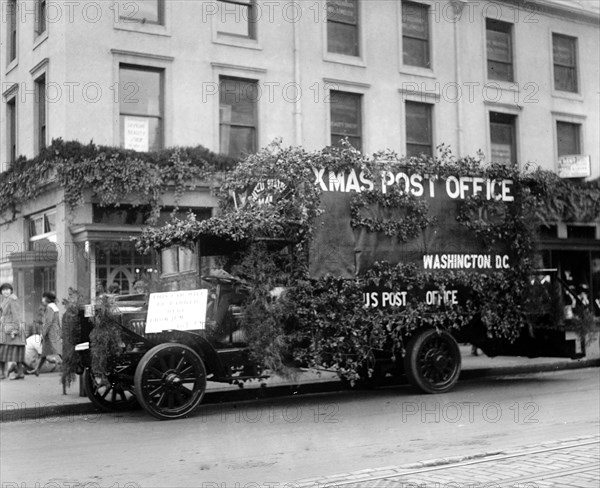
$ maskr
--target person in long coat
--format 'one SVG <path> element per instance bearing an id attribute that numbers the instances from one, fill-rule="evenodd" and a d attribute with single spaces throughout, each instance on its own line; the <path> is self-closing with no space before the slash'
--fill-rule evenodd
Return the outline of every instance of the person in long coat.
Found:
<path id="1" fill-rule="evenodd" d="M 42 297 L 42 303 L 45 308 L 42 319 L 42 353 L 36 368 L 32 374 L 38 375 L 41 368 L 46 361 L 48 356 L 53 355 L 60 355 L 59 347 L 60 329 L 59 309 L 56 303 L 56 297 L 54 293 L 50 292 L 45 292 Z"/>
<path id="2" fill-rule="evenodd" d="M 5 283 L 0 286 L 0 378 L 4 379 L 9 374 L 5 370 L 6 363 L 12 362 L 16 363 L 17 369 L 17 375 L 10 379 L 24 379 L 24 374 L 25 348 L 26 342 L 24 325 L 21 318 L 21 310 L 19 300 L 13 292 L 13 287 L 10 283 Z"/>

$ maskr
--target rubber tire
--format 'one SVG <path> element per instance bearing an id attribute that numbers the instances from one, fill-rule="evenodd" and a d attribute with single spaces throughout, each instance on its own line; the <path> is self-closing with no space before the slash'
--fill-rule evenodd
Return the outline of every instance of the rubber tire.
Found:
<path id="1" fill-rule="evenodd" d="M 132 410 L 140 407 L 135 394 L 134 395 L 133 386 L 130 391 L 132 397 L 127 401 L 122 401 L 114 402 L 106 400 L 94 394 L 95 389 L 94 386 L 95 384 L 92 373 L 90 368 L 86 368 L 83 373 L 83 381 L 86 394 L 92 403 L 101 410 L 107 412 L 119 412 Z"/>
<path id="2" fill-rule="evenodd" d="M 137 367 L 134 378 L 135 392 L 139 403 L 148 413 L 161 420 L 172 420 L 182 418 L 187 416 L 194 412 L 199 406 L 202 400 L 206 390 L 206 369 L 200 356 L 191 348 L 185 345 L 177 343 L 164 343 L 154 347 L 145 353 Z M 173 412 L 166 412 L 158 407 L 148 398 L 144 387 L 145 377 L 145 371 L 157 354 L 171 348 L 176 349 L 189 355 L 196 363 L 201 371 L 199 379 L 200 383 L 199 393 L 196 393 L 196 389 L 193 390 L 196 395 L 190 403 L 183 409 Z"/>
<path id="3" fill-rule="evenodd" d="M 412 336 L 407 345 L 406 354 L 404 361 L 404 369 L 408 379 L 411 384 L 422 392 L 431 394 L 444 393 L 452 389 L 459 379 L 461 368 L 461 356 L 458 344 L 452 335 L 445 331 L 438 331 L 432 328 L 428 328 L 417 332 Z M 441 383 L 433 383 L 423 376 L 419 363 L 419 357 L 424 353 L 423 348 L 427 348 L 429 342 L 436 338 L 440 339 L 448 345 L 448 350 L 450 354 L 450 360 L 455 363 L 450 376 Z"/>

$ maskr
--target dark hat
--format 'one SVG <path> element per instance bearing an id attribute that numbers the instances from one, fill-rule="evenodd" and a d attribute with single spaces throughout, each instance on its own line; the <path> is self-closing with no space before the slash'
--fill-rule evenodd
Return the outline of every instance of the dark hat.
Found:
<path id="1" fill-rule="evenodd" d="M 14 290 L 13 285 L 9 283 L 5 283 L 0 286 L 0 292 L 4 290 L 5 289 L 10 289 L 12 293 Z"/>

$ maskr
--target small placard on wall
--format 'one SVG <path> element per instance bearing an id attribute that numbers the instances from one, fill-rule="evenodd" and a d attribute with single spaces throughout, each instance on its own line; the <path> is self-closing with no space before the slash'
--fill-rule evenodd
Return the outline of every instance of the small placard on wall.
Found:
<path id="1" fill-rule="evenodd" d="M 124 148 L 142 152 L 147 152 L 149 149 L 149 121 L 145 119 L 125 117 L 124 122 Z"/>
<path id="2" fill-rule="evenodd" d="M 167 330 L 205 330 L 208 293 L 208 289 L 201 289 L 199 290 L 193 290 L 158 293 L 154 293 L 150 294 L 149 305 L 145 331 L 147 333 L 157 333 Z"/>

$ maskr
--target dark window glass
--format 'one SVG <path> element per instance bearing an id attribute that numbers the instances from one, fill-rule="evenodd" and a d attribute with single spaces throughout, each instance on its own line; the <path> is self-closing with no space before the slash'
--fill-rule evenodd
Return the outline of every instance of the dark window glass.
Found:
<path id="1" fill-rule="evenodd" d="M 513 61 L 512 38 L 512 26 L 511 24 L 490 19 L 486 19 L 487 56 L 488 78 L 494 80 L 513 81 Z"/>
<path id="2" fill-rule="evenodd" d="M 577 42 L 576 38 L 557 34 L 553 34 L 553 53 L 554 75 L 554 85 L 556 90 L 571 92 L 578 92 L 577 66 Z"/>
<path id="3" fill-rule="evenodd" d="M 146 23 L 163 24 L 164 0 L 120 0 L 120 5 L 118 5 L 121 20 L 124 22 L 135 22 Z"/>
<path id="4" fill-rule="evenodd" d="M 426 103 L 412 102 L 406 102 L 405 106 L 406 114 L 406 153 L 409 157 L 421 155 L 419 154 L 433 155 L 432 118 L 432 106 Z"/>
<path id="5" fill-rule="evenodd" d="M 257 110 L 258 88 L 256 80 L 251 80 L 222 77 L 220 81 L 220 149 L 222 153 L 237 157 L 255 152 L 257 144 Z"/>
<path id="6" fill-rule="evenodd" d="M 256 38 L 257 9 L 255 0 L 219 0 L 217 4 L 219 8 L 215 17 L 217 22 L 217 29 L 218 33 L 253 39 Z"/>
<path id="7" fill-rule="evenodd" d="M 9 146 L 8 149 L 8 162 L 11 164 L 16 161 L 17 130 L 16 103 L 16 98 L 13 98 L 7 102 L 7 118 L 8 122 L 7 131 L 7 138 Z"/>
<path id="8" fill-rule="evenodd" d="M 490 127 L 492 162 L 498 163 L 509 164 L 516 163 L 516 136 L 515 125 L 516 119 L 515 115 L 491 112 L 490 115 Z"/>
<path id="9" fill-rule="evenodd" d="M 46 0 L 38 0 L 36 14 L 36 33 L 39 35 L 46 31 L 46 22 L 47 12 L 46 10 L 47 4 Z"/>
<path id="10" fill-rule="evenodd" d="M 559 157 L 569 155 L 579 155 L 581 151 L 580 148 L 580 124 L 561 122 L 557 122 L 557 137 L 558 155 Z"/>
<path id="11" fill-rule="evenodd" d="M 327 0 L 327 46 L 328 52 L 354 56 L 359 56 L 358 7 L 358 0 Z"/>
<path id="12" fill-rule="evenodd" d="M 44 75 L 36 80 L 36 99 L 37 121 L 37 134 L 36 134 L 38 146 L 38 152 L 46 147 L 47 127 L 46 100 L 46 80 Z"/>
<path id="13" fill-rule="evenodd" d="M 163 71 L 144 67 L 121 65 L 120 70 L 120 84 L 119 88 L 120 110 L 120 123 L 121 143 L 124 148 L 140 151 L 151 151 L 163 148 Z"/>
<path id="14" fill-rule="evenodd" d="M 359 150 L 362 150 L 362 118 L 361 113 L 362 95 L 352 93 L 336 91 L 331 91 L 330 104 L 331 132 L 331 146 L 339 146 L 341 140 L 347 137 L 352 146 Z"/>
<path id="15" fill-rule="evenodd" d="M 429 6 L 408 2 L 402 2 L 402 33 L 403 55 L 403 63 L 407 65 L 430 68 L 429 32 L 429 21 L 428 17 L 429 11 Z"/>
<path id="16" fill-rule="evenodd" d="M 9 0 L 9 1 L 6 7 L 7 9 L 7 33 L 8 37 L 7 41 L 7 46 L 8 62 L 15 60 L 17 55 L 17 14 L 18 16 L 17 7 L 17 0 Z"/>

